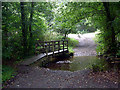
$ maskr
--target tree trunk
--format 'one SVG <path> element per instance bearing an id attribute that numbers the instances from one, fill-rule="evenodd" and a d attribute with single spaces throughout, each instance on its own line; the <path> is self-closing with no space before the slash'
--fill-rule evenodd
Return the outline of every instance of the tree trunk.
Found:
<path id="1" fill-rule="evenodd" d="M 30 52 L 32 49 L 33 41 L 32 28 L 33 16 L 33 14 L 34 2 L 31 2 L 31 9 L 29 23 L 30 21 L 29 26 L 29 34 L 30 32 L 29 36 L 30 34 L 29 41 L 29 47 L 28 48 Z M 29 54 L 30 54 L 30 53 L 29 52 Z"/>
<path id="2" fill-rule="evenodd" d="M 30 16 L 30 20 L 29 29 L 31 39 L 32 37 L 32 30 L 31 32 L 32 28 L 31 25 L 32 27 L 33 16 L 33 12 L 34 2 L 31 2 L 31 9 Z"/>
<path id="3" fill-rule="evenodd" d="M 23 52 L 23 56 L 26 56 L 27 50 L 27 33 L 26 22 L 25 24 L 26 20 L 25 8 L 24 4 L 25 6 L 25 2 L 20 2 L 21 10 L 21 19 L 22 27 L 21 25 L 22 31 L 22 36 L 23 36 L 22 40 Z"/>
<path id="4" fill-rule="evenodd" d="M 108 43 L 107 47 L 108 47 L 107 53 L 110 54 L 114 55 L 113 54 L 115 55 L 117 51 L 116 47 L 117 47 L 115 35 L 116 35 L 115 32 L 115 31 L 112 25 L 112 21 L 113 21 L 115 17 L 112 17 L 110 11 L 109 6 L 109 2 L 103 2 L 103 5 L 105 9 L 106 13 L 106 17 L 107 27 L 107 31 L 104 32 L 111 34 L 109 36 L 105 36 L 105 40 L 109 40 Z"/>

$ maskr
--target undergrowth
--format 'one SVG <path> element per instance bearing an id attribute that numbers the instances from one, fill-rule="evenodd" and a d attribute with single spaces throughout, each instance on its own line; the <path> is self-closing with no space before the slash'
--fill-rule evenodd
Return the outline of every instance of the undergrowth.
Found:
<path id="1" fill-rule="evenodd" d="M 16 75 L 16 71 L 15 73 L 16 70 L 10 66 L 4 65 L 2 65 L 2 82 L 4 82 L 12 78 Z"/>
<path id="2" fill-rule="evenodd" d="M 78 46 L 79 42 L 79 41 L 73 38 L 67 38 L 68 42 L 68 49 L 70 53 L 74 53 L 73 48 L 75 48 L 77 44 Z"/>

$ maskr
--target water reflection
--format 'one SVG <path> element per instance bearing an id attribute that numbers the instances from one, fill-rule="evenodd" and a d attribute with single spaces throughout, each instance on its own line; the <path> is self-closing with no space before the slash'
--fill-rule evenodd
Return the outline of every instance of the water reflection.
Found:
<path id="1" fill-rule="evenodd" d="M 100 68 L 104 70 L 105 68 L 106 70 L 107 65 L 106 61 L 102 58 L 99 58 L 95 56 L 78 56 L 80 57 L 76 57 L 63 60 L 63 59 L 53 63 L 47 64 L 46 67 L 50 69 L 57 70 L 64 70 L 75 71 L 79 70 L 90 69 L 94 67 L 92 66 L 96 66 L 96 65 L 100 67 Z"/>

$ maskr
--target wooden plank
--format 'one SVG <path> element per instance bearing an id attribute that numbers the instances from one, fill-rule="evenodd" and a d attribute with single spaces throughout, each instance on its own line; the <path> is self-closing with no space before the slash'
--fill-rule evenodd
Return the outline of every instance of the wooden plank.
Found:
<path id="1" fill-rule="evenodd" d="M 66 41 L 38 41 L 38 44 L 34 47 L 36 47 L 36 51 L 42 52 L 46 52 L 46 56 L 47 54 L 47 53 L 52 51 L 54 56 L 54 52 L 57 51 L 59 52 L 59 50 L 63 50 L 63 53 L 66 48 L 68 51 L 68 40 L 64 40 Z M 47 48 L 47 49 L 46 50 L 46 48 Z"/>
<path id="2" fill-rule="evenodd" d="M 57 51 L 55 51 L 54 54 L 61 53 L 63 52 L 63 50 L 59 50 L 59 52 Z M 48 56 L 53 54 L 51 51 L 50 53 L 49 51 Z M 66 49 L 64 49 L 64 52 L 68 50 Z"/>
<path id="3" fill-rule="evenodd" d="M 52 42 L 53 46 L 52 44 L 53 50 L 53 57 L 54 55 L 54 42 Z"/>
<path id="4" fill-rule="evenodd" d="M 38 40 L 39 43 L 44 43 L 55 42 L 59 42 L 57 41 L 40 41 Z"/>
<path id="5" fill-rule="evenodd" d="M 68 50 L 68 40 L 67 42 L 67 52 Z"/>
<path id="6" fill-rule="evenodd" d="M 29 65 L 44 57 L 47 55 L 45 54 L 40 54 L 36 56 L 34 56 L 31 58 L 26 59 L 20 64 L 23 65 Z"/>
<path id="7" fill-rule="evenodd" d="M 64 40 L 63 42 L 63 53 L 64 51 Z"/>
<path id="8" fill-rule="evenodd" d="M 30 58 L 24 60 L 21 64 L 22 65 L 29 65 L 37 61 L 46 56 L 45 52 L 44 54 L 40 54 L 36 56 L 34 56 Z M 59 52 L 57 51 L 54 52 L 54 54 L 60 53 L 67 51 L 67 49 L 64 49 L 64 51 L 63 50 L 59 50 Z M 53 55 L 53 52 L 49 52 L 48 55 L 48 56 Z"/>
<path id="9" fill-rule="evenodd" d="M 50 41 L 49 44 L 49 48 L 48 53 L 50 50 Z"/>
<path id="10" fill-rule="evenodd" d="M 46 44 L 45 47 L 47 58 L 48 56 L 48 48 Z"/>
<path id="11" fill-rule="evenodd" d="M 58 53 L 60 49 L 60 41 L 58 41 Z"/>

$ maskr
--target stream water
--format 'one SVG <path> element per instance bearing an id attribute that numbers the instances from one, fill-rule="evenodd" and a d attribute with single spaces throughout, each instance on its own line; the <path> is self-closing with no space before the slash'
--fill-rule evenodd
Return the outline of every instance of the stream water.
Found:
<path id="1" fill-rule="evenodd" d="M 95 56 L 79 56 L 77 57 L 70 58 L 66 58 L 63 60 L 64 59 L 59 59 L 55 62 L 46 64 L 45 67 L 53 70 L 61 70 L 74 71 L 88 69 L 92 69 L 97 70 L 97 69 L 101 70 L 105 70 L 108 69 L 108 64 L 104 58 L 100 58 Z"/>

